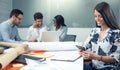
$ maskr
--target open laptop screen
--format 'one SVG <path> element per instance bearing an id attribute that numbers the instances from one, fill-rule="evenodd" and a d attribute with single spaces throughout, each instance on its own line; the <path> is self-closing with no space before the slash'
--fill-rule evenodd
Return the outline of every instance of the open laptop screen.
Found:
<path id="1" fill-rule="evenodd" d="M 57 31 L 44 31 L 46 32 L 42 32 L 42 37 L 41 38 L 42 42 L 58 42 L 59 40 L 59 32 Z"/>

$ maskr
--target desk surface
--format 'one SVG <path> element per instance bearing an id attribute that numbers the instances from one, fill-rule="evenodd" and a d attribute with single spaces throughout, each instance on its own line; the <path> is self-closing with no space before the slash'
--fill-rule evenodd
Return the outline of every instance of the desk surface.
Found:
<path id="1" fill-rule="evenodd" d="M 29 48 L 36 50 L 40 50 L 41 46 L 43 48 L 41 49 L 48 50 L 55 49 L 57 51 L 52 52 L 44 52 L 46 53 L 56 55 L 61 55 L 62 52 L 63 55 L 65 53 L 63 52 L 64 51 L 67 50 L 65 49 L 70 50 L 72 49 L 73 51 L 73 49 L 76 50 L 78 49 L 74 46 L 79 44 L 77 43 L 72 43 L 74 42 L 70 43 L 72 42 L 63 43 L 65 42 L 61 43 L 31 43 L 29 44 Z M 47 57 L 46 64 L 38 65 L 40 66 L 37 67 L 33 67 L 37 69 L 34 70 L 40 70 L 40 68 L 39 67 L 44 68 L 51 67 L 56 69 L 51 69 L 53 70 L 83 70 L 83 58 L 80 58 L 74 62 L 65 62 L 55 61 L 51 61 L 49 57 L 48 59 Z M 10 65 L 9 65 L 4 69 L 2 70 L 21 70 L 19 69 L 24 70 L 31 70 L 29 69 L 23 69 L 28 66 L 29 65 L 27 65 L 21 69 L 21 67 L 11 67 L 13 66 L 11 65 L 15 63 L 11 63 Z M 58 50 L 62 50 L 63 50 L 63 51 L 60 51 L 59 51 L 60 53 L 58 53 L 57 52 Z M 72 51 L 68 54 L 74 53 Z M 65 58 L 68 56 L 63 57 Z M 44 70 L 46 69 L 41 69 Z M 56 46 L 57 44 L 57 48 Z M 78 52 L 77 50 L 76 52 Z M 48 70 L 50 70 L 49 68 Z"/>
<path id="2" fill-rule="evenodd" d="M 82 57 L 75 61 L 73 62 L 66 62 L 66 61 L 51 61 L 51 58 L 53 58 L 55 56 L 46 59 L 46 61 L 35 66 L 35 65 L 33 65 L 31 66 L 31 64 L 33 64 L 33 63 L 30 64 L 22 68 L 21 70 L 31 70 L 32 69 L 32 70 L 83 70 L 83 58 Z M 61 55 L 65 53 L 64 51 L 61 51 L 61 52 L 46 52 L 47 54 L 53 54 L 53 55 Z M 78 51 L 75 51 L 75 52 L 72 51 L 68 53 L 71 55 L 71 58 L 74 55 L 72 53 L 77 53 Z M 67 56 L 64 56 L 65 59 Z M 67 53 L 68 51 L 66 51 Z M 30 65 L 30 66 L 29 65 Z M 31 67 L 31 68 L 30 68 Z M 29 69 L 28 69 L 29 68 Z"/>

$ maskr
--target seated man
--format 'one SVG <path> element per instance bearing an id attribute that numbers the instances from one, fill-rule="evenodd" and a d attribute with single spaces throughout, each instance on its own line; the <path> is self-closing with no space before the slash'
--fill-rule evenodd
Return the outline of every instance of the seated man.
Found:
<path id="1" fill-rule="evenodd" d="M 43 17 L 42 13 L 38 12 L 37 11 L 34 15 L 34 21 L 33 25 L 29 27 L 28 31 L 27 40 L 30 42 L 37 42 L 41 41 L 41 35 L 43 31 L 47 31 L 47 29 L 43 24 Z"/>
<path id="2" fill-rule="evenodd" d="M 13 9 L 10 14 L 10 15 L 9 19 L 1 23 L 0 24 L 0 41 L 9 42 L 15 42 L 13 43 L 17 42 L 16 43 L 22 42 L 22 41 L 18 33 L 18 31 L 17 27 L 20 23 L 23 17 L 23 12 L 21 10 L 17 9 Z"/>

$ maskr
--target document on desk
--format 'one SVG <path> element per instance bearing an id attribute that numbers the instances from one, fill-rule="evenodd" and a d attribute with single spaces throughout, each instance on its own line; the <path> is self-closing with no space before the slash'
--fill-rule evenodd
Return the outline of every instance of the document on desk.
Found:
<path id="1" fill-rule="evenodd" d="M 43 50 L 50 51 L 60 51 L 73 50 L 77 50 L 79 49 L 75 46 L 79 44 L 78 42 L 38 42 L 40 43 L 36 42 L 29 42 L 31 43 L 27 42 L 29 43 L 25 43 L 28 44 L 30 50 L 35 51 Z"/>
<path id="2" fill-rule="evenodd" d="M 60 61 L 73 62 L 80 58 L 81 56 L 78 51 L 64 51 L 60 52 L 55 52 L 57 53 L 53 55 L 55 56 L 51 57 L 51 61 Z"/>
<path id="3" fill-rule="evenodd" d="M 60 69 L 55 69 L 57 68 L 50 66 L 52 65 L 47 64 L 43 61 L 44 62 L 35 61 L 37 60 L 26 59 L 27 65 L 19 70 L 58 70 Z"/>

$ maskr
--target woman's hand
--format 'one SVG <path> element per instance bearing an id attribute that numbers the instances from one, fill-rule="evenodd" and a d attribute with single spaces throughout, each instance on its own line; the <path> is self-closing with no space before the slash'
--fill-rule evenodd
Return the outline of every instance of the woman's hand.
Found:
<path id="1" fill-rule="evenodd" d="M 80 56 L 81 54 L 83 58 L 86 59 L 94 59 L 95 55 L 92 51 L 88 50 L 82 52 L 80 52 Z"/>

